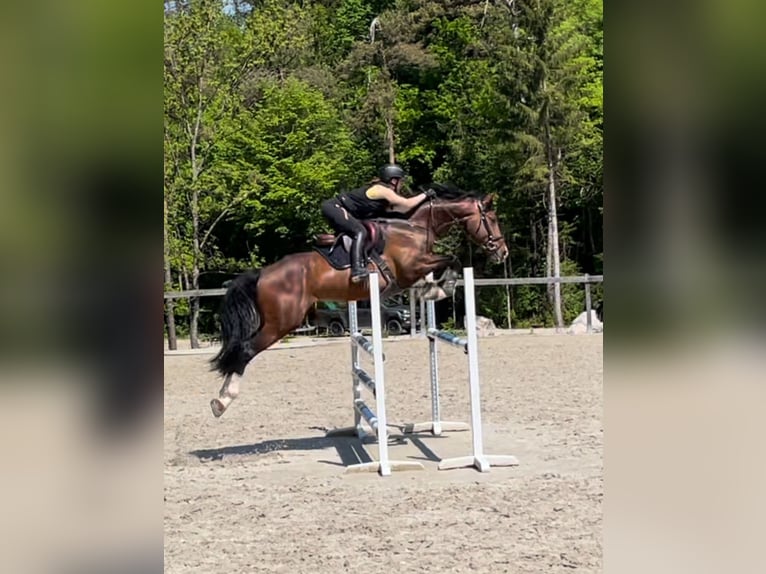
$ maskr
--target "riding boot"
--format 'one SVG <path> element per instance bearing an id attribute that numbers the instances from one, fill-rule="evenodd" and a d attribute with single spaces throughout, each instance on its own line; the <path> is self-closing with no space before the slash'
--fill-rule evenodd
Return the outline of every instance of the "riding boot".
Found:
<path id="1" fill-rule="evenodd" d="M 360 233 L 356 235 L 353 241 L 351 251 L 351 283 L 357 283 L 362 281 L 369 275 L 364 254 L 364 247 L 365 235 Z"/>

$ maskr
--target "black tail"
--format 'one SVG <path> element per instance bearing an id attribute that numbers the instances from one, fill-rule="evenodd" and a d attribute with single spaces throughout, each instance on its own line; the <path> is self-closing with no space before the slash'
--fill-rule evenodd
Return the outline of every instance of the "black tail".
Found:
<path id="1" fill-rule="evenodd" d="M 256 300 L 257 285 L 261 271 L 255 270 L 240 275 L 233 280 L 224 297 L 220 314 L 222 342 L 222 349 L 211 361 L 214 370 L 225 376 L 235 373 L 241 376 L 247 364 L 254 355 L 250 344 L 251 338 L 261 329 L 261 320 Z"/>

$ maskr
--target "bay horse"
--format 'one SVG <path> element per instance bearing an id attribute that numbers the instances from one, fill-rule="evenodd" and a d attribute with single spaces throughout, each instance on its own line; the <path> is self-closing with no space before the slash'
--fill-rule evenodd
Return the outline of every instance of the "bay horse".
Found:
<path id="1" fill-rule="evenodd" d="M 217 398 L 210 403 L 214 416 L 220 417 L 239 393 L 239 381 L 231 379 L 235 375 L 242 376 L 247 365 L 255 356 L 300 326 L 308 310 L 318 301 L 356 301 L 369 299 L 369 286 L 366 280 L 360 283 L 350 283 L 350 269 L 336 270 L 317 250 L 289 255 L 262 269 L 245 272 L 232 280 L 224 297 L 220 314 L 222 347 L 210 363 L 225 379 Z M 508 256 L 508 250 L 493 207 L 494 195 L 479 196 L 465 193 L 451 186 L 430 184 L 438 196 L 424 201 L 410 212 L 406 218 L 376 220 L 375 224 L 385 243 L 382 255 L 384 273 L 379 273 L 380 287 L 386 296 L 422 283 L 428 273 L 444 271 L 445 293 L 451 296 L 461 263 L 454 256 L 434 254 L 432 249 L 436 240 L 446 235 L 454 225 L 460 226 L 472 240 L 483 248 L 494 262 L 502 262 Z"/>

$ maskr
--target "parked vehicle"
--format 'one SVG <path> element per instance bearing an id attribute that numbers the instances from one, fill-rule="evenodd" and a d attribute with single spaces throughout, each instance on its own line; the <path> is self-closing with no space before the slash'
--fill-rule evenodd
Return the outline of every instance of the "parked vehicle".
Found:
<path id="1" fill-rule="evenodd" d="M 329 302 L 318 302 L 311 315 L 310 322 L 318 328 L 320 332 L 324 329 L 330 336 L 342 336 L 349 330 L 348 319 L 348 310 L 347 303 Z M 398 335 L 409 331 L 411 327 L 411 315 L 409 306 L 387 301 L 381 304 L 381 320 L 384 331 L 391 335 Z M 360 329 L 371 329 L 370 301 L 358 301 L 357 306 L 357 313 Z M 416 327 L 419 326 L 419 314 L 416 310 Z"/>

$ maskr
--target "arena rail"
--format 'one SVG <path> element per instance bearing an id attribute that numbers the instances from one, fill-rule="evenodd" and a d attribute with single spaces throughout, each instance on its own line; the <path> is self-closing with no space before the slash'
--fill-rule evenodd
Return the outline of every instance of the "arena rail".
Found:
<path id="1" fill-rule="evenodd" d="M 572 284 L 583 284 L 585 291 L 585 305 L 587 332 L 592 333 L 592 309 L 591 284 L 603 283 L 604 275 L 585 275 L 580 276 L 546 277 L 498 278 L 474 279 L 474 287 L 492 287 L 505 286 L 507 291 L 506 297 L 508 322 L 510 326 L 511 307 L 510 302 L 510 288 L 514 286 L 533 285 Z M 169 300 L 189 298 L 223 296 L 226 292 L 226 288 L 218 288 L 214 289 L 207 289 L 166 291 L 163 296 L 165 300 Z M 410 293 L 410 300 L 411 318 L 416 316 L 417 298 L 411 288 Z M 420 317 L 425 316 L 427 302 L 420 299 Z M 410 336 L 416 336 L 416 321 L 411 321 Z M 315 327 L 300 327 L 296 332 L 309 332 L 314 331 Z M 464 280 L 460 278 L 457 282 L 458 287 L 464 286 Z M 422 336 L 427 334 L 423 328 Z"/>

